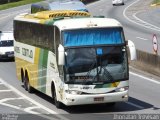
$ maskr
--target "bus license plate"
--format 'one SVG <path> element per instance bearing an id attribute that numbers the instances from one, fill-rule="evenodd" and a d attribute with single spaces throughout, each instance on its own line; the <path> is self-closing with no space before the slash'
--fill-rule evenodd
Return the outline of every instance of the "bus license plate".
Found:
<path id="1" fill-rule="evenodd" d="M 104 97 L 97 97 L 93 99 L 95 100 L 93 101 L 104 101 Z"/>

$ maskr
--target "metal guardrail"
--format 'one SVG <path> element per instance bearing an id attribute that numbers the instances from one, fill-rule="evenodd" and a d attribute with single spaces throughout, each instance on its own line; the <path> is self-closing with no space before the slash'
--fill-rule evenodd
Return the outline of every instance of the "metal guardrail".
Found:
<path id="1" fill-rule="evenodd" d="M 160 56 L 153 54 L 149 53 L 139 50 L 137 50 L 137 60 L 133 61 L 131 61 L 129 62 L 131 66 L 132 66 L 139 69 L 155 75 L 158 76 L 160 76 Z"/>

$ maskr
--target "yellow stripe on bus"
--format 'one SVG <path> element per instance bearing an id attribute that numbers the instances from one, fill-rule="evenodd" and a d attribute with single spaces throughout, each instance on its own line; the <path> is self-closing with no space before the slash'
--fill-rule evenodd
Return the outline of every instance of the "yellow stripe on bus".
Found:
<path id="1" fill-rule="evenodd" d="M 39 69 L 38 71 L 39 65 L 38 67 L 39 61 L 39 59 L 40 55 L 39 57 L 40 53 L 40 48 L 35 48 L 35 53 L 34 62 L 34 66 L 33 71 L 35 71 L 33 75 L 33 79 L 34 77 L 33 81 L 33 85 L 36 89 L 38 86 L 38 73 Z"/>

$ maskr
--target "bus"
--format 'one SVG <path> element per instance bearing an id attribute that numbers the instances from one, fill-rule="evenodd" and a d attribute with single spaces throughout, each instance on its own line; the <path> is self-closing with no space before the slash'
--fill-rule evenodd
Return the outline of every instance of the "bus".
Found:
<path id="1" fill-rule="evenodd" d="M 83 11 L 88 12 L 88 10 L 84 4 L 79 0 L 59 0 L 61 1 L 57 0 L 47 0 L 49 1 L 44 1 L 39 3 L 35 3 L 31 5 L 31 13 L 34 13 L 42 11 L 53 10 L 72 10 Z"/>
<path id="2" fill-rule="evenodd" d="M 11 31 L 0 31 L 0 59 L 14 59 L 14 46 L 13 45 L 14 41 L 13 32 Z"/>
<path id="3" fill-rule="evenodd" d="M 28 92 L 32 92 L 35 89 L 53 98 L 56 107 L 60 108 L 64 105 L 68 106 L 77 105 L 94 104 L 107 103 L 114 104 L 117 102 L 128 101 L 129 77 L 129 73 L 127 49 L 127 42 L 131 52 L 131 59 L 136 59 L 135 47 L 132 41 L 126 42 L 122 25 L 118 21 L 114 19 L 90 16 L 88 12 L 76 11 L 45 11 L 34 14 L 28 14 L 28 13 L 19 15 L 14 18 L 14 30 L 15 44 L 14 42 L 15 55 L 16 71 L 18 79 L 23 82 L 25 88 Z"/>

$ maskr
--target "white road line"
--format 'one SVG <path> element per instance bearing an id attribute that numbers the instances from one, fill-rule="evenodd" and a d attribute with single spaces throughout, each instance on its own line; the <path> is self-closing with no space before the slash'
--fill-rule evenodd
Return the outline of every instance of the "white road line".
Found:
<path id="1" fill-rule="evenodd" d="M 41 108 L 38 106 L 31 106 L 33 107 L 28 107 L 24 109 L 24 111 L 29 112 L 33 110 L 34 109 Z"/>
<path id="2" fill-rule="evenodd" d="M 151 28 L 153 27 L 156 28 L 157 30 L 160 30 L 160 28 L 147 22 L 142 20 L 142 19 L 138 18 L 136 15 L 137 15 L 138 13 L 144 12 L 146 10 L 139 11 L 135 13 L 132 15 L 136 19 L 144 24 L 146 24 L 144 25 L 145 27 Z M 145 26 L 145 25 L 149 25 L 149 26 Z M 150 27 L 149 27 L 150 26 Z"/>
<path id="3" fill-rule="evenodd" d="M 25 98 L 22 97 L 18 97 L 20 98 L 7 98 L 0 100 L 0 105 L 6 106 L 12 108 L 27 112 L 27 113 L 34 114 L 41 117 L 45 118 L 49 120 L 58 120 L 53 118 L 54 117 L 49 117 L 45 115 L 42 115 L 38 112 L 32 111 L 32 109 L 41 108 L 39 106 L 35 106 L 26 108 L 24 109 L 20 107 L 16 106 L 6 103 L 4 103 L 4 102 L 12 100 L 23 99 Z"/>
<path id="4" fill-rule="evenodd" d="M 41 104 L 30 98 L 15 88 L 9 84 L 5 81 L 0 78 L 0 82 L 6 85 L 13 91 L 24 98 L 38 106 L 44 110 L 50 113 L 51 114 L 53 114 L 60 118 L 64 120 L 68 120 L 70 119 L 63 117 L 65 116 L 59 115 L 60 114 L 48 108 Z"/>
<path id="5" fill-rule="evenodd" d="M 48 120 L 58 120 L 60 119 L 55 119 L 55 118 L 44 115 L 37 112 L 31 111 L 26 111 L 21 108 L 17 106 L 12 105 L 5 103 L 0 103 L 0 105 L 6 106 L 12 108 L 19 110 L 24 111 L 28 113 L 36 115 L 47 119 Z"/>
<path id="6" fill-rule="evenodd" d="M 0 105 L 2 105 L 12 108 L 16 109 L 21 110 L 21 108 L 17 106 L 12 105 L 5 103 L 0 103 Z"/>
<path id="7" fill-rule="evenodd" d="M 5 92 L 11 92 L 13 90 L 0 90 L 0 93 Z"/>
<path id="8" fill-rule="evenodd" d="M 1 103 L 8 101 L 15 100 L 20 100 L 25 98 L 22 97 L 18 97 L 20 98 L 5 98 L 0 100 L 0 104 Z"/>
<path id="9" fill-rule="evenodd" d="M 52 120 L 58 120 L 52 117 L 50 117 L 46 115 L 45 115 L 32 111 L 34 109 L 40 109 L 40 107 L 38 106 L 31 106 L 33 107 L 28 107 L 24 109 L 24 111 L 32 114 L 39 114 L 37 115 L 47 119 Z"/>
<path id="10" fill-rule="evenodd" d="M 129 72 L 129 73 L 133 75 L 141 78 L 149 81 L 160 85 L 160 82 L 157 80 L 146 77 L 138 74 L 137 73 Z"/>
<path id="11" fill-rule="evenodd" d="M 126 12 L 128 8 L 129 8 L 133 5 L 140 1 L 141 0 L 137 0 L 125 8 L 123 12 L 123 16 L 129 21 L 136 24 L 146 28 L 152 29 L 150 30 L 160 31 L 160 28 L 155 27 L 157 28 L 156 29 L 151 27 L 147 26 L 144 25 L 134 21 L 135 20 L 131 20 L 128 16 L 127 18 Z M 141 23 L 143 21 L 144 23 L 144 21 L 138 18 L 137 20 L 141 20 Z M 154 26 L 153 24 L 152 26 Z"/>
<path id="12" fill-rule="evenodd" d="M 0 105 L 6 106 L 12 108 L 23 111 L 25 110 L 23 110 L 23 108 L 16 106 L 6 103 L 0 103 Z M 29 111 L 25 111 L 25 112 L 32 114 L 35 114 L 39 116 L 40 113 L 32 111 L 27 112 Z"/>
<path id="13" fill-rule="evenodd" d="M 147 41 L 149 39 L 146 39 L 141 37 L 137 37 L 135 38 Z"/>
<path id="14" fill-rule="evenodd" d="M 129 8 L 136 3 L 140 1 L 138 0 L 134 2 L 126 7 L 123 12 L 123 16 L 128 20 L 131 22 L 135 22 L 133 21 L 127 17 L 126 12 L 128 8 Z"/>
<path id="15" fill-rule="evenodd" d="M 3 83 L 0 83 L 0 85 L 3 85 Z"/>
<path id="16" fill-rule="evenodd" d="M 136 107 L 140 109 L 144 109 L 144 107 L 138 105 L 131 102 L 124 102 L 132 106 Z"/>

